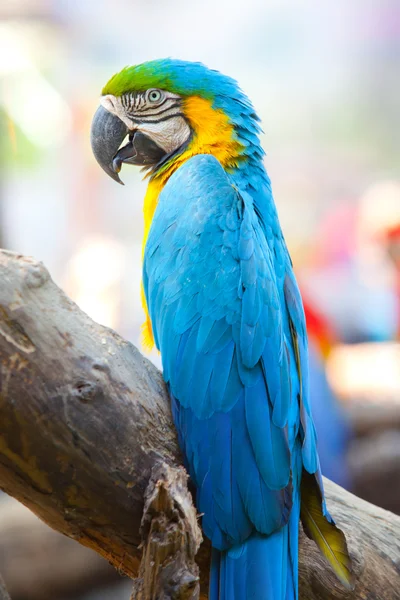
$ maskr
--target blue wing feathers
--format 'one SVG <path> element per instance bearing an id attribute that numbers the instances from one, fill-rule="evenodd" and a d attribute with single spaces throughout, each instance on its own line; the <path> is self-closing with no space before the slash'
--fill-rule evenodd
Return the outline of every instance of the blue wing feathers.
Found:
<path id="1" fill-rule="evenodd" d="M 305 469 L 310 473 L 315 473 L 319 467 L 316 434 L 314 424 L 311 415 L 311 410 L 308 392 L 308 361 L 307 338 L 304 313 L 302 302 L 293 274 L 290 271 L 286 276 L 284 282 L 284 296 L 287 310 L 292 328 L 292 335 L 295 336 L 298 347 L 298 351 L 300 364 L 298 367 L 300 369 L 302 381 L 299 400 L 300 408 L 300 419 L 302 430 L 303 443 L 302 450 L 303 461 Z"/>
<path id="2" fill-rule="evenodd" d="M 197 298 L 198 294 L 194 293 L 196 294 L 183 296 L 180 298 L 172 327 L 178 334 L 182 334 L 192 326 L 196 322 L 199 320 L 199 315 L 197 307 Z"/>
<path id="3" fill-rule="evenodd" d="M 218 353 L 224 349 L 232 340 L 232 328 L 229 323 L 223 319 L 219 319 L 221 320 L 215 321 L 212 329 L 203 347 L 203 352 L 207 352 Z"/>
<path id="4" fill-rule="evenodd" d="M 239 373 L 238 363 L 237 348 L 234 347 L 234 350 L 231 363 L 231 367 L 229 373 L 227 383 L 223 397 L 221 405 L 216 407 L 217 410 L 227 411 L 231 409 L 237 402 L 239 397 L 242 392 L 242 382 Z"/>
<path id="5" fill-rule="evenodd" d="M 286 343 L 285 344 L 285 350 L 282 362 L 279 372 L 280 377 L 279 382 L 280 387 L 276 389 L 273 401 L 272 421 L 274 425 L 281 428 L 286 426 L 288 418 L 292 393 L 290 366 L 290 358 Z"/>
<path id="6" fill-rule="evenodd" d="M 246 513 L 240 494 L 235 470 L 232 458 L 233 443 L 232 420 L 230 414 L 218 412 L 209 424 L 211 442 L 210 448 L 213 459 L 210 470 L 213 482 L 215 505 L 215 516 L 222 529 L 235 544 L 238 540 L 243 541 L 251 534 L 253 526 Z M 226 460 L 227 451 L 231 460 Z"/>
<path id="7" fill-rule="evenodd" d="M 273 423 L 271 417 L 271 408 L 265 392 L 265 383 L 261 378 L 255 387 L 245 389 L 245 416 L 253 450 L 255 455 L 258 468 L 262 477 L 270 489 L 278 490 L 287 486 L 289 482 L 291 465 L 290 460 L 290 451 L 286 432 L 284 428 L 276 427 Z"/>
<path id="8" fill-rule="evenodd" d="M 211 378 L 210 385 L 210 392 L 217 411 L 221 411 L 224 405 L 223 401 L 225 397 L 229 379 L 232 368 L 232 363 L 236 359 L 234 342 L 230 340 L 229 344 L 224 348 L 223 352 L 219 352 L 215 358 L 214 367 Z"/>

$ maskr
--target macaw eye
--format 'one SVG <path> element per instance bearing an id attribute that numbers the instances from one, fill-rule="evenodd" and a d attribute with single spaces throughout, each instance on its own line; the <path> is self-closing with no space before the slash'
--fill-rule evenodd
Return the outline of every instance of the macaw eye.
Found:
<path id="1" fill-rule="evenodd" d="M 160 101 L 162 97 L 162 93 L 160 90 L 154 89 L 148 91 L 148 100 L 153 103 L 159 102 Z"/>

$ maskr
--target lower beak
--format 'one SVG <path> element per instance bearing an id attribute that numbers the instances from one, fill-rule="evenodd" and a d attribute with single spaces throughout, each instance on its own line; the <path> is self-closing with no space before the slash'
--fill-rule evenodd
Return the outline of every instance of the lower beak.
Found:
<path id="1" fill-rule="evenodd" d="M 106 173 L 113 179 L 119 183 L 123 184 L 118 174 L 121 169 L 122 163 L 126 163 L 141 166 L 152 166 L 160 162 L 166 154 L 165 150 L 156 144 L 153 140 L 143 133 L 139 131 L 130 131 L 124 123 L 117 117 L 108 111 L 102 106 L 97 109 L 92 123 L 91 134 L 91 143 L 93 152 L 97 161 Z M 120 148 L 120 145 L 129 133 L 129 143 Z"/>

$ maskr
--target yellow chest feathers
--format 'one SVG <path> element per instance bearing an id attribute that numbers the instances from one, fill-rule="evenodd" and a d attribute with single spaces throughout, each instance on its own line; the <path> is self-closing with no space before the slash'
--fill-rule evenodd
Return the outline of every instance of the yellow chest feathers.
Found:
<path id="1" fill-rule="evenodd" d="M 235 138 L 233 126 L 224 112 L 213 108 L 211 101 L 195 96 L 185 99 L 183 106 L 185 115 L 193 132 L 191 140 L 185 151 L 149 182 L 144 202 L 144 225 L 143 254 L 159 195 L 170 176 L 187 160 L 196 154 L 213 154 L 225 169 L 234 168 L 242 158 L 241 155 L 243 148 L 239 141 Z M 144 348 L 152 350 L 154 342 L 151 323 L 142 287 L 142 302 L 146 315 L 146 320 L 142 327 Z"/>

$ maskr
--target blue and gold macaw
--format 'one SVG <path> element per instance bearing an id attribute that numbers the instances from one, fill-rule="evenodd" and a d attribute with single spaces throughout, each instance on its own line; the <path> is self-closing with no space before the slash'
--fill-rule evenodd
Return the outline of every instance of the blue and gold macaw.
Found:
<path id="1" fill-rule="evenodd" d="M 315 540 L 345 586 L 351 587 L 351 567 L 343 533 L 337 528 L 326 509 L 309 400 L 307 342 L 303 306 L 281 230 L 259 141 L 260 125 L 253 106 L 234 80 L 200 64 L 164 58 L 124 69 L 107 82 L 92 127 L 92 147 L 99 164 L 117 182 L 122 163 L 143 166 L 149 179 L 144 205 L 145 225 L 143 275 L 143 300 L 147 318 L 144 329 L 147 346 L 155 344 L 161 353 L 164 377 L 170 393 L 173 416 L 186 464 L 197 491 L 196 501 L 205 534 L 213 546 L 209 596 L 211 600 L 286 600 L 298 598 L 298 524 L 300 516 L 307 534 Z"/>

